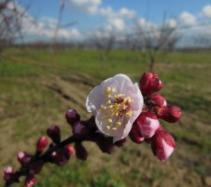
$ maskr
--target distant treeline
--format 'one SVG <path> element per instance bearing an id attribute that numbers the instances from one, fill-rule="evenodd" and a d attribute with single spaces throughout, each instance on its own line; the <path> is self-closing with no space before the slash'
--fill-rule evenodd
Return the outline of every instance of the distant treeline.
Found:
<path id="1" fill-rule="evenodd" d="M 103 46 L 99 47 L 94 44 L 86 42 L 72 42 L 66 43 L 60 42 L 62 43 L 43 42 L 29 42 L 31 43 L 14 44 L 11 46 L 18 48 L 27 48 L 42 49 L 46 49 L 55 48 L 59 50 L 70 49 L 92 49 L 105 50 L 107 46 Z M 186 47 L 176 47 L 172 50 L 175 51 L 180 51 L 189 52 L 196 51 L 194 52 L 206 51 L 210 51 L 211 49 L 211 47 L 203 47 L 191 46 L 193 47 L 188 46 Z M 131 46 L 126 45 L 122 45 L 122 43 L 118 43 L 111 47 L 111 49 L 120 49 L 139 50 L 143 50 L 144 52 L 145 48 L 144 47 L 138 46 L 132 48 Z M 168 48 L 167 51 L 169 51 Z"/>

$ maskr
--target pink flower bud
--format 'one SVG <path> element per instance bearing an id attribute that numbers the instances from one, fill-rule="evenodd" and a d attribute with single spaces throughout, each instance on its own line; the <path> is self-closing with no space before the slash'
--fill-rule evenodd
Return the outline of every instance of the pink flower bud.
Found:
<path id="1" fill-rule="evenodd" d="M 12 167 L 11 166 L 7 166 L 9 167 L 4 168 L 3 174 L 5 175 L 3 177 L 6 183 L 10 183 L 12 180 L 14 175 L 14 171 Z"/>
<path id="2" fill-rule="evenodd" d="M 154 135 L 156 131 L 160 126 L 159 121 L 156 115 L 150 112 L 142 112 L 139 117 L 138 117 L 136 121 L 138 128 L 139 129 L 142 136 L 146 138 L 150 138 Z"/>
<path id="3" fill-rule="evenodd" d="M 59 143 L 61 139 L 61 135 L 60 128 L 56 125 L 52 126 L 47 129 L 47 135 L 51 138 L 54 143 Z"/>
<path id="4" fill-rule="evenodd" d="M 168 106 L 166 107 L 160 108 L 157 113 L 159 118 L 160 118 L 168 122 L 173 123 L 177 122 L 181 117 L 182 116 L 182 112 L 180 108 L 176 106 Z"/>
<path id="5" fill-rule="evenodd" d="M 141 135 L 139 127 L 137 123 L 134 123 L 129 135 L 132 141 L 138 144 L 142 143 L 144 141 L 144 137 Z"/>
<path id="6" fill-rule="evenodd" d="M 75 145 L 76 155 L 78 159 L 83 160 L 87 160 L 88 155 L 87 151 L 84 146 L 80 143 L 76 143 Z"/>
<path id="7" fill-rule="evenodd" d="M 48 146 L 48 138 L 46 136 L 42 136 L 38 139 L 37 143 L 36 148 L 37 146 L 37 151 L 41 153 L 41 151 L 42 153 L 47 146 Z"/>
<path id="8" fill-rule="evenodd" d="M 37 182 L 35 177 L 32 175 L 30 175 L 26 177 L 24 187 L 33 187 L 36 183 Z"/>
<path id="9" fill-rule="evenodd" d="M 71 144 L 69 144 L 65 146 L 65 149 L 66 153 L 69 157 L 75 154 L 75 149 L 73 145 Z"/>
<path id="10" fill-rule="evenodd" d="M 167 106 L 167 102 L 165 98 L 158 93 L 154 93 L 156 94 L 152 94 L 150 97 L 150 103 L 154 106 L 160 107 L 164 107 Z"/>
<path id="11" fill-rule="evenodd" d="M 148 73 L 143 73 L 145 74 L 141 77 L 140 82 L 140 88 L 143 95 L 150 95 L 155 92 L 159 91 L 164 86 L 162 82 L 159 78 L 158 75 L 152 72 L 146 72 Z"/>
<path id="12" fill-rule="evenodd" d="M 79 122 L 80 120 L 80 116 L 76 110 L 74 109 L 70 109 L 66 112 L 65 116 L 68 123 L 72 125 L 76 122 Z"/>
<path id="13" fill-rule="evenodd" d="M 174 150 L 176 146 L 176 144 L 174 138 L 167 132 L 164 130 L 160 129 L 156 132 L 155 136 L 153 136 L 151 144 L 152 150 L 154 154 L 159 160 L 164 161 L 168 159 L 170 157 Z"/>
<path id="14" fill-rule="evenodd" d="M 25 166 L 26 165 L 30 163 L 32 156 L 26 153 L 21 151 L 22 152 L 18 152 L 17 157 L 17 158 L 21 165 Z"/>

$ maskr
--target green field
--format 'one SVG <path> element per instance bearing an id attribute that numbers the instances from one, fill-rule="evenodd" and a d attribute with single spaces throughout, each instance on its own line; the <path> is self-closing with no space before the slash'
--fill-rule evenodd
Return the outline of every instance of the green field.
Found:
<path id="1" fill-rule="evenodd" d="M 175 52 L 163 57 L 159 57 L 156 69 L 166 86 L 161 93 L 169 98 L 169 103 L 180 105 L 184 112 L 182 120 L 177 124 L 173 125 L 163 122 L 163 125 L 173 133 L 177 140 L 177 148 L 170 160 L 164 163 L 160 162 L 152 155 L 150 147 L 146 144 L 138 145 L 128 141 L 123 148 L 117 150 L 111 155 L 106 155 L 100 152 L 95 144 L 87 144 L 89 152 L 89 158 L 86 162 L 78 161 L 74 156 L 65 167 L 47 165 L 39 176 L 37 187 L 131 187 L 181 187 L 185 186 L 196 187 L 209 186 L 211 182 L 211 113 L 211 52 Z M 88 116 L 84 106 L 85 99 L 91 88 L 102 80 L 117 73 L 126 73 L 137 81 L 142 73 L 148 69 L 146 61 L 140 53 L 124 50 L 114 50 L 106 58 L 102 59 L 102 52 L 93 50 L 65 50 L 61 51 L 22 49 L 7 49 L 2 55 L 0 62 L 0 168 L 10 164 L 17 167 L 16 154 L 20 149 L 33 152 L 36 139 L 39 135 L 44 134 L 47 127 L 52 124 L 57 124 L 61 126 L 64 139 L 71 131 L 64 119 L 64 113 L 69 108 L 76 108 L 85 120 Z"/>

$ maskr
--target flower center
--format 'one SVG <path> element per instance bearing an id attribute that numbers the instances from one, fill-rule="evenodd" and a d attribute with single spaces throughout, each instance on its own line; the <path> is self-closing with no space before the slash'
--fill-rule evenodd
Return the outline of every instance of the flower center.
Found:
<path id="1" fill-rule="evenodd" d="M 133 102 L 132 98 L 123 94 L 117 92 L 115 88 L 110 86 L 106 88 L 105 92 L 106 100 L 105 104 L 101 105 L 101 110 L 106 113 L 108 117 L 106 120 L 108 120 L 108 125 L 105 127 L 108 129 L 117 130 L 118 128 L 118 127 L 122 126 L 122 122 L 124 119 L 124 117 L 130 118 L 132 116 L 133 112 L 131 108 L 131 103 Z"/>

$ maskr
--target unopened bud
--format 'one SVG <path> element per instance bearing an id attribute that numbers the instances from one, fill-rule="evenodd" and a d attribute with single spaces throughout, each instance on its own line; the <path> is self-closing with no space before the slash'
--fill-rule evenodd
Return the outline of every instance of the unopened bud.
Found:
<path id="1" fill-rule="evenodd" d="M 59 143 L 61 139 L 61 135 L 60 128 L 56 125 L 52 126 L 47 129 L 47 135 L 51 138 L 54 143 Z"/>
<path id="2" fill-rule="evenodd" d="M 88 153 L 85 147 L 80 143 L 76 143 L 75 145 L 76 155 L 78 159 L 83 160 L 87 160 L 88 154 Z"/>
<path id="3" fill-rule="evenodd" d="M 36 183 L 36 178 L 32 175 L 30 175 L 26 177 L 24 187 L 33 187 Z"/>
<path id="4" fill-rule="evenodd" d="M 73 145 L 71 144 L 69 144 L 65 146 L 65 151 L 67 156 L 69 157 L 75 154 L 75 149 Z"/>
<path id="5" fill-rule="evenodd" d="M 170 157 L 174 150 L 176 146 L 176 144 L 174 138 L 169 133 L 164 130 L 158 130 L 155 135 L 156 136 L 153 136 L 151 144 L 152 150 L 154 154 L 159 160 L 163 161 L 167 160 Z"/>
<path id="6" fill-rule="evenodd" d="M 48 138 L 46 136 L 42 136 L 38 139 L 37 143 L 36 148 L 37 146 L 37 151 L 40 153 L 42 153 L 44 150 L 48 145 Z"/>
<path id="7" fill-rule="evenodd" d="M 105 137 L 104 135 L 99 133 L 100 134 L 96 134 L 95 137 L 97 137 L 96 140 L 96 142 L 98 146 L 103 153 L 107 153 L 110 154 L 112 153 L 114 149 L 113 138 L 109 137 Z"/>
<path id="8" fill-rule="evenodd" d="M 160 118 L 168 122 L 173 123 L 177 122 L 181 117 L 182 116 L 182 112 L 180 108 L 176 106 L 169 106 L 165 107 L 158 109 L 157 113 L 159 117 Z"/>
<path id="9" fill-rule="evenodd" d="M 68 123 L 72 125 L 76 122 L 79 122 L 80 120 L 80 116 L 76 110 L 74 109 L 70 109 L 66 112 L 65 116 Z"/>
<path id="10" fill-rule="evenodd" d="M 137 128 L 140 132 L 141 135 L 146 138 L 150 138 L 154 135 L 156 131 L 159 127 L 160 126 L 159 121 L 156 115 L 150 112 L 142 112 L 138 118 L 137 119 L 135 123 L 137 123 Z"/>
<path id="11" fill-rule="evenodd" d="M 144 141 L 144 137 L 141 135 L 140 130 L 137 123 L 134 123 L 129 135 L 132 141 L 138 144 L 142 143 Z"/>
<path id="12" fill-rule="evenodd" d="M 6 183 L 9 183 L 13 180 L 14 172 L 13 168 L 11 166 L 7 166 L 9 167 L 4 168 L 3 174 L 4 176 L 3 177 Z"/>
<path id="13" fill-rule="evenodd" d="M 87 125 L 85 125 L 81 122 L 75 122 L 74 126 L 72 128 L 73 134 L 78 137 L 82 137 L 88 134 L 89 133 L 89 129 L 88 129 Z"/>
<path id="14" fill-rule="evenodd" d="M 159 91 L 164 86 L 162 82 L 159 78 L 158 75 L 152 72 L 146 72 L 148 73 L 143 73 L 145 74 L 141 77 L 140 82 L 140 88 L 143 95 L 146 96 L 150 95 L 155 92 Z"/>
<path id="15" fill-rule="evenodd" d="M 150 99 L 150 104 L 152 104 L 154 106 L 159 107 L 163 107 L 167 106 L 167 102 L 165 98 L 165 97 L 162 96 L 158 93 L 154 93 L 156 94 L 152 94 L 149 99 Z"/>
<path id="16" fill-rule="evenodd" d="M 53 162 L 60 166 L 62 166 L 66 164 L 70 157 L 67 153 L 65 149 L 66 148 L 61 148 L 61 149 L 56 151 L 52 153 L 52 158 Z"/>
<path id="17" fill-rule="evenodd" d="M 26 153 L 21 151 L 22 152 L 18 152 L 17 157 L 17 158 L 21 165 L 25 166 L 26 165 L 30 163 L 32 156 Z"/>

